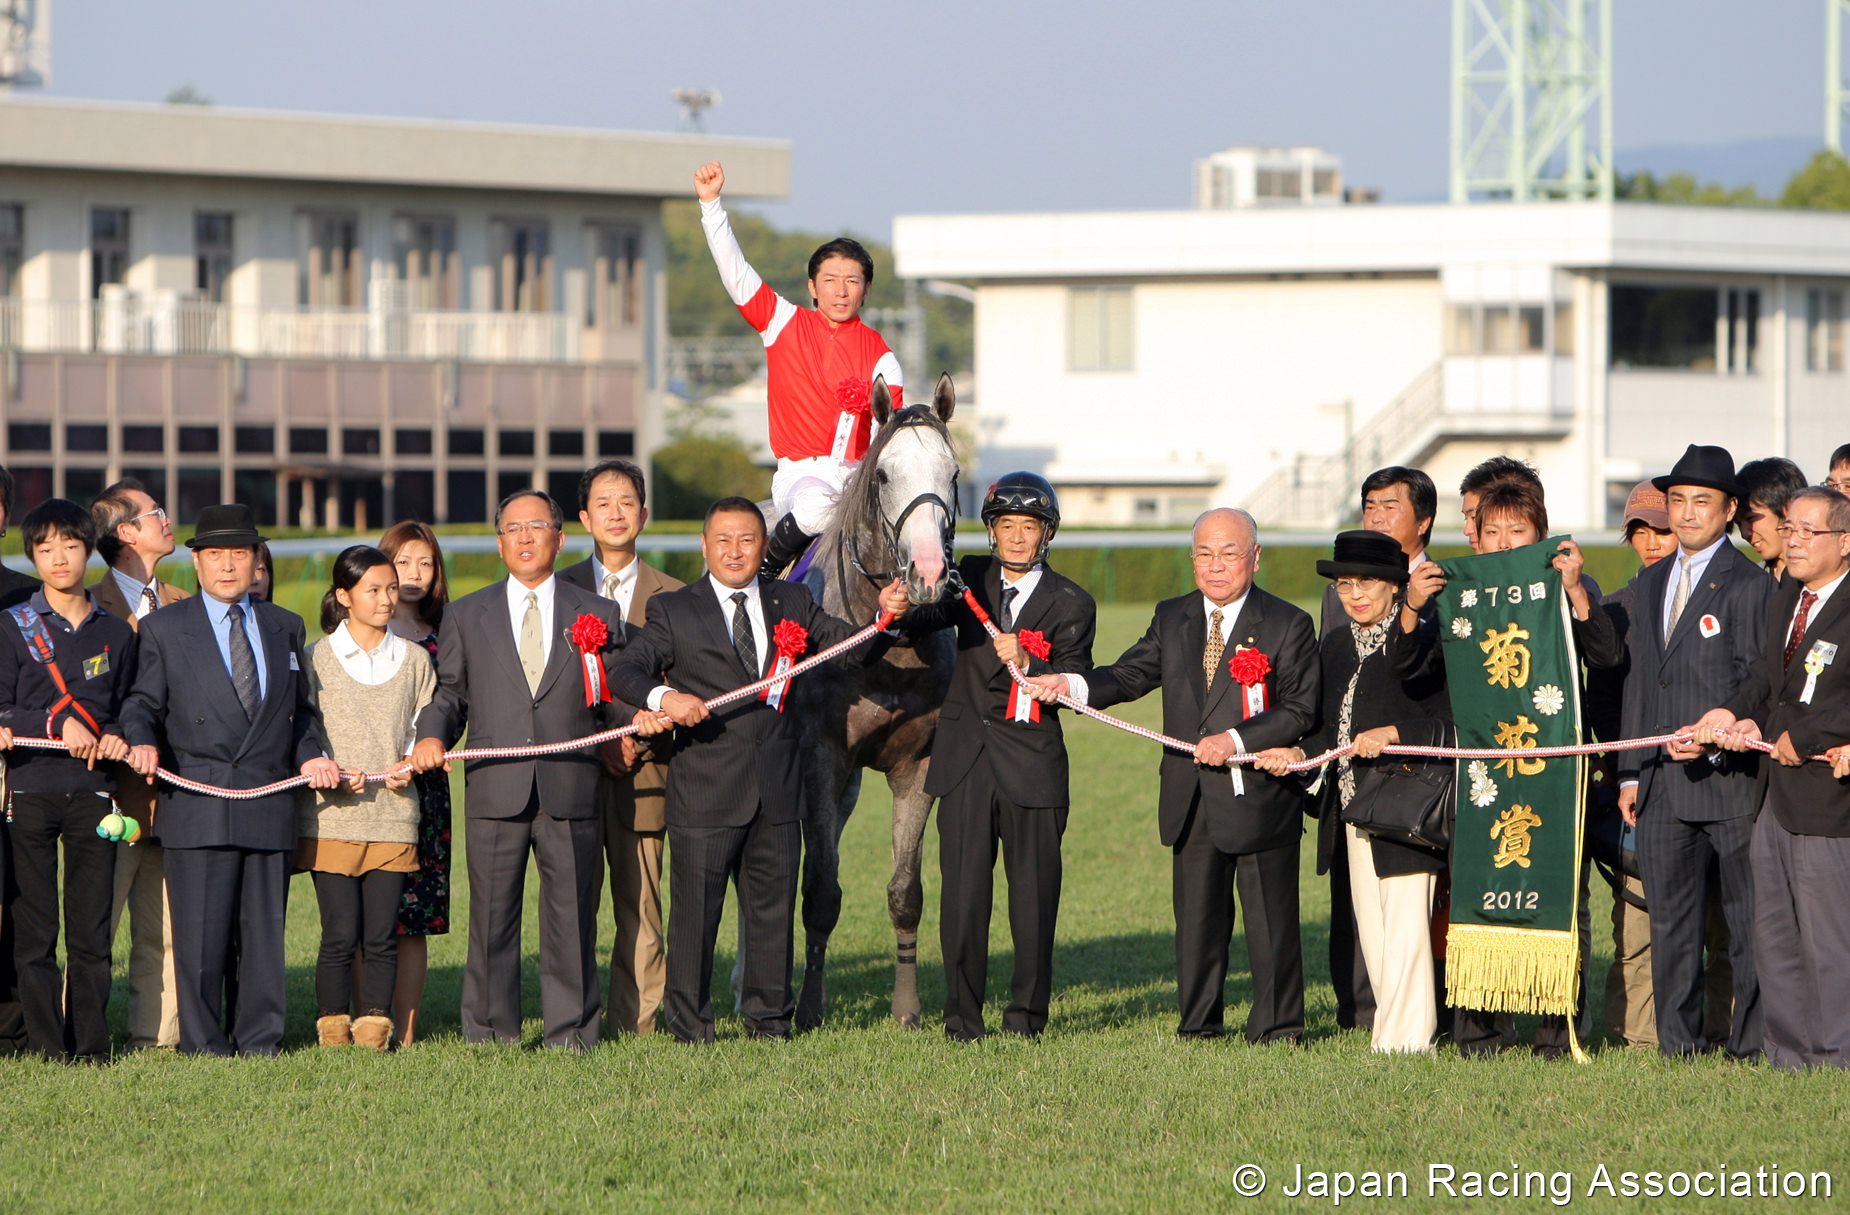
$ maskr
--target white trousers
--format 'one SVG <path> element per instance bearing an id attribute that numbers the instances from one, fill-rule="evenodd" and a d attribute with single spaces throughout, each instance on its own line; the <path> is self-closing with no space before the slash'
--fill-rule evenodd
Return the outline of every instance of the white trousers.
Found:
<path id="1" fill-rule="evenodd" d="M 1358 938 L 1377 1005 L 1371 1041 L 1374 1050 L 1384 1052 L 1417 1052 L 1430 1050 L 1438 1026 L 1431 937 L 1431 916 L 1438 875 L 1425 873 L 1379 878 L 1376 873 L 1370 839 L 1353 825 L 1345 824 L 1351 891 Z"/>
<path id="2" fill-rule="evenodd" d="M 777 515 L 792 514 L 804 532 L 813 536 L 818 535 L 833 521 L 839 496 L 848 477 L 859 464 L 824 456 L 798 460 L 780 459 L 772 481 L 772 500 Z"/>

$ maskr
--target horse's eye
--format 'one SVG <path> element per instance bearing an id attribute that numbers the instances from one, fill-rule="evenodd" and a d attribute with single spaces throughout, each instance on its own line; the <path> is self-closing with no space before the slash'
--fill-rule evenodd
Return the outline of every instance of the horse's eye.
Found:
<path id="1" fill-rule="evenodd" d="M 885 469 L 877 467 L 875 471 L 875 479 L 877 484 L 884 485 L 888 482 L 888 475 Z"/>

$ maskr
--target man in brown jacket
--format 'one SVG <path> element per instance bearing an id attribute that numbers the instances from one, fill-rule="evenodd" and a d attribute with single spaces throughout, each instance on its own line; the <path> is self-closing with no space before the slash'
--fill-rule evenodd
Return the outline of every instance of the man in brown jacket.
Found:
<path id="1" fill-rule="evenodd" d="M 111 932 L 113 937 L 126 906 L 131 922 L 127 1024 L 129 1049 L 178 1046 L 179 1025 L 171 914 L 166 892 L 164 856 L 155 827 L 155 789 L 124 766 L 117 783 L 120 809 L 144 825 L 141 843 L 117 849 Z M 98 551 L 110 569 L 89 590 L 101 608 L 138 629 L 141 618 L 191 594 L 157 578 L 156 565 L 176 550 L 171 521 L 138 480 L 126 477 L 110 486 L 91 503 L 98 536 Z"/>
<path id="2" fill-rule="evenodd" d="M 616 927 L 606 1008 L 610 1033 L 651 1033 L 664 992 L 666 977 L 661 908 L 661 876 L 665 829 L 666 764 L 650 758 L 644 742 L 641 751 L 626 738 L 622 765 L 607 762 L 599 792 Z M 580 522 L 593 539 L 594 555 L 561 571 L 558 577 L 616 602 L 627 630 L 642 628 L 647 604 L 654 594 L 680 589 L 684 584 L 640 561 L 635 544 L 647 520 L 644 472 L 631 461 L 611 458 L 589 469 L 579 482 Z"/>

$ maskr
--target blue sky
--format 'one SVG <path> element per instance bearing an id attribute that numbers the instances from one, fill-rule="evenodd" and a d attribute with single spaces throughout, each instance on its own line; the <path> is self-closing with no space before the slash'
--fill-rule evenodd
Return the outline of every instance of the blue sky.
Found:
<path id="1" fill-rule="evenodd" d="M 1137 6 L 1088 0 L 914 4 L 639 4 L 609 0 L 322 0 L 310 5 L 241 0 L 57 0 L 51 96 L 154 101 L 188 80 L 221 105 L 671 131 L 678 120 L 670 88 L 717 87 L 725 99 L 707 120 L 714 133 L 790 138 L 794 144 L 792 199 L 762 209 L 776 222 L 818 229 L 848 227 L 884 238 L 895 213 L 1186 206 L 1191 160 L 1236 143 L 1319 143 L 1343 155 L 1351 184 L 1379 186 L 1388 202 L 1441 198 L 1446 187 L 1450 4 L 1443 0 L 1228 0 Z M 1680 160 L 1744 180 L 1822 140 L 1824 2 L 1813 0 L 1615 0 L 1615 123 L 1621 166 L 1673 170 Z M 1715 151 L 1731 144 L 1761 149 L 1758 156 Z"/>

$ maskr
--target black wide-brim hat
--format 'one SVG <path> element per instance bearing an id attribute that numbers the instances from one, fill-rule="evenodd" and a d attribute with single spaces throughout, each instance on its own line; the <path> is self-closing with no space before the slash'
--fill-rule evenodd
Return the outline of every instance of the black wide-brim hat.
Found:
<path id="1" fill-rule="evenodd" d="M 1405 585 L 1410 576 L 1407 559 L 1399 543 L 1386 534 L 1365 530 L 1342 531 L 1335 537 L 1333 559 L 1316 561 L 1318 575 L 1331 579 L 1346 577 L 1377 578 Z"/>
<path id="2" fill-rule="evenodd" d="M 1743 496 L 1736 478 L 1735 466 L 1731 453 L 1722 447 L 1691 444 L 1669 473 L 1652 479 L 1652 483 L 1658 490 L 1667 492 L 1672 485 L 1700 486 L 1715 489 L 1737 500 Z"/>
<path id="3" fill-rule="evenodd" d="M 265 538 L 258 533 L 251 510 L 246 505 L 233 503 L 209 507 L 200 513 L 194 536 L 185 542 L 190 549 L 255 547 L 265 542 Z"/>

